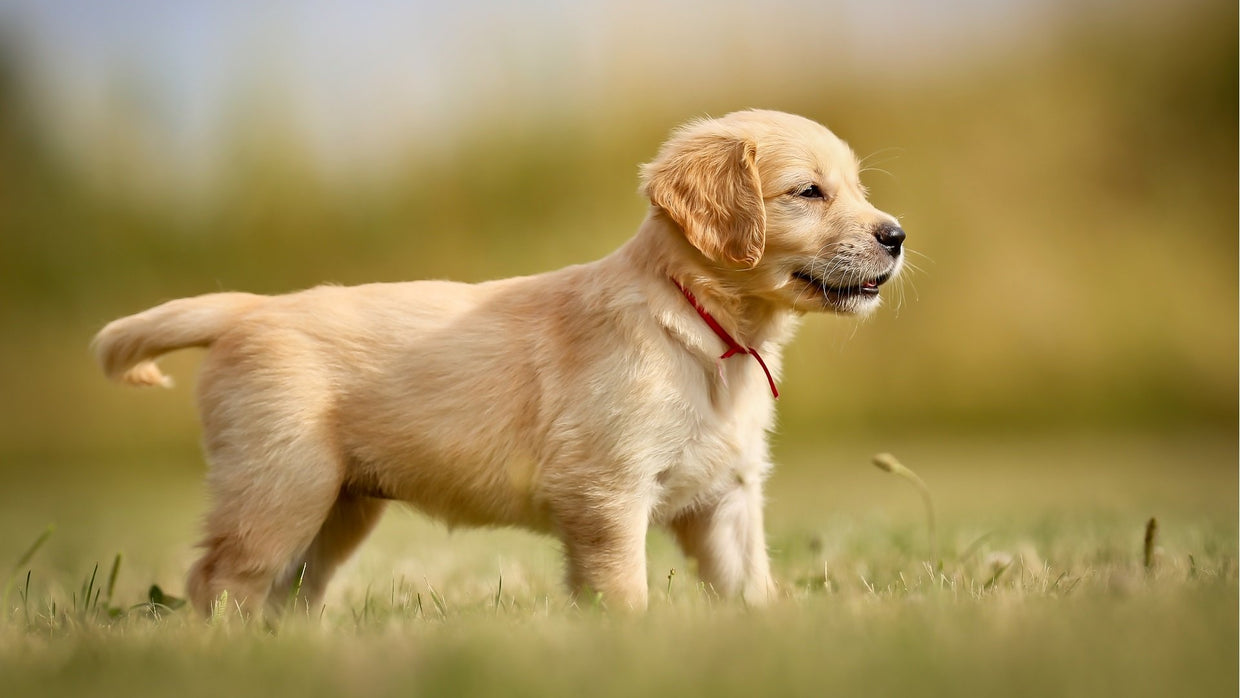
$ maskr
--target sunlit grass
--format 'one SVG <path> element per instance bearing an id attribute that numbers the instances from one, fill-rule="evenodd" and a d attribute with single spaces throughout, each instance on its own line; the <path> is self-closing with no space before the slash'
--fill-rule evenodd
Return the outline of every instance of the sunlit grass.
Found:
<path id="1" fill-rule="evenodd" d="M 666 593 L 655 593 L 647 616 L 617 617 L 590 605 L 572 605 L 548 579 L 505 592 L 502 577 L 487 565 L 442 590 L 425 578 L 343 579 L 346 587 L 326 608 L 293 610 L 277 627 L 243 616 L 224 600 L 208 620 L 152 603 L 138 603 L 116 618 L 93 607 L 63 607 L 47 592 L 28 615 L 12 614 L 0 627 L 0 668 L 12 686 L 52 696 L 87 684 L 101 694 L 162 695 L 169 681 L 229 695 L 262 695 L 270 683 L 314 695 L 398 694 L 437 691 L 545 695 L 612 695 L 698 693 L 733 695 L 908 691 L 923 695 L 963 694 L 1042 695 L 1165 695 L 1167 691 L 1191 690 L 1195 695 L 1229 695 L 1235 691 L 1236 572 L 1234 556 L 1184 556 L 1179 549 L 1149 577 L 1142 572 L 1138 545 L 1125 562 L 1090 549 L 1091 535 L 1063 561 L 1030 567 L 1019 553 L 1001 566 L 979 555 L 949 564 L 942 571 L 893 549 L 887 531 L 877 530 L 851 544 L 874 551 L 875 559 L 837 558 L 819 575 L 787 577 L 809 567 L 785 555 L 775 560 L 784 580 L 783 594 L 772 606 L 758 611 L 720 600 L 685 573 L 674 575 Z"/>
<path id="2" fill-rule="evenodd" d="M 133 476 L 61 491 L 62 507 L 5 496 L 6 531 L 30 531 L 26 539 L 0 544 L 17 580 L 0 621 L 0 672 L 13 687 L 46 695 L 72 694 L 86 686 L 102 694 L 162 695 L 169 681 L 199 694 L 265 695 L 273 685 L 311 695 L 454 693 L 541 695 L 723 694 L 1107 695 L 1234 694 L 1236 689 L 1237 553 L 1234 448 L 1229 436 L 1194 435 L 1151 441 L 1144 437 L 1008 443 L 1011 456 L 1000 462 L 986 446 L 906 439 L 897 450 L 906 466 L 918 470 L 940 511 L 938 565 L 927 549 L 925 513 L 917 492 L 870 466 L 863 445 L 790 450 L 770 484 L 770 543 L 780 594 L 769 608 L 749 609 L 702 586 L 667 536 L 654 533 L 648 543 L 651 608 L 644 617 L 617 616 L 589 601 L 574 603 L 562 590 L 559 545 L 547 538 L 510 530 L 446 530 L 420 516 L 396 508 L 338 580 L 322 606 L 311 608 L 294 598 L 279 623 L 243 616 L 226 597 L 206 620 L 179 606 L 180 578 L 190 560 L 201 486 L 195 474 L 143 477 L 146 488 L 133 488 Z M 42 540 L 46 516 L 55 513 L 57 529 Z M 1158 516 L 1157 532 L 1147 533 L 1150 515 Z M 1110 496 L 1089 496 L 1107 482 Z"/>

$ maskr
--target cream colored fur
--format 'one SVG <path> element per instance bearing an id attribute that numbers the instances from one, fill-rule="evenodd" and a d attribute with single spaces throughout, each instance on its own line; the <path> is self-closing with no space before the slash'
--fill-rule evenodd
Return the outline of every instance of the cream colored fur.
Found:
<path id="1" fill-rule="evenodd" d="M 276 297 L 226 292 L 177 300 L 106 325 L 94 341 L 107 375 L 139 385 L 166 383 L 153 359 L 181 346 L 209 347 L 197 386 L 212 497 L 201 558 L 189 574 L 188 594 L 202 611 L 224 590 L 251 609 L 282 601 L 305 564 L 304 594 L 318 600 L 334 570 L 375 525 L 387 500 L 401 500 L 452 525 L 513 525 L 553 533 L 564 542 L 571 591 L 596 590 L 612 606 L 643 608 L 647 602 L 646 535 L 650 525 L 669 527 L 715 592 L 760 604 L 773 593 L 763 529 L 762 487 L 771 466 L 765 434 L 773 425 L 774 403 L 762 370 L 749 355 L 719 360 L 725 348 L 671 281 L 682 283 L 743 344 L 757 348 L 777 376 L 781 349 L 804 311 L 866 312 L 878 301 L 827 289 L 898 270 L 901 259 L 874 241 L 873 225 L 894 220 L 867 204 L 857 179 L 857 160 L 845 145 L 817 123 L 778 112 L 748 111 L 688 125 L 675 133 L 643 172 L 643 188 L 653 205 L 633 240 L 600 261 L 542 274 L 470 285 L 438 281 L 318 288 Z M 806 268 L 822 279 L 821 287 L 793 275 Z M 822 188 L 824 199 L 800 195 L 808 182 Z"/>

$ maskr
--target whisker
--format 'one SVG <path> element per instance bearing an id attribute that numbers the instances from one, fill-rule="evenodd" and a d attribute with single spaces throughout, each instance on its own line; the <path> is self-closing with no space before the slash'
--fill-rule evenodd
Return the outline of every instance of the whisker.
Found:
<path id="1" fill-rule="evenodd" d="M 892 153 L 891 157 L 887 160 L 897 159 L 904 152 L 904 148 L 893 146 L 879 149 L 860 159 L 858 163 L 858 167 L 863 167 L 873 158 L 886 153 Z M 888 160 L 881 161 L 885 162 Z"/>
<path id="2" fill-rule="evenodd" d="M 920 301 L 920 297 L 913 275 L 902 273 L 899 278 L 903 294 L 906 287 L 912 291 L 914 301 Z M 905 266 L 917 272 L 921 271 L 906 261 Z"/>
<path id="3" fill-rule="evenodd" d="M 917 273 L 925 273 L 925 270 L 913 263 L 906 260 L 903 265 L 904 269 L 907 269 Z"/>

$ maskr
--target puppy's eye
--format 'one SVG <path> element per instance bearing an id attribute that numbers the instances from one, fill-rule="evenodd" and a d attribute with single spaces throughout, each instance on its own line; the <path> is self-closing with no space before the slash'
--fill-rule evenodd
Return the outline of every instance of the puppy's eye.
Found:
<path id="1" fill-rule="evenodd" d="M 819 186 L 815 184 L 812 184 L 796 192 L 796 195 L 803 198 L 817 199 L 821 199 L 825 198 L 823 193 Z"/>

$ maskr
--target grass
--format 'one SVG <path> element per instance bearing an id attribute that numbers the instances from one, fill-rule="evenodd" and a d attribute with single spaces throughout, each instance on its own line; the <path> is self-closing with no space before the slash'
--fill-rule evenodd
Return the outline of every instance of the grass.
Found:
<path id="1" fill-rule="evenodd" d="M 1 501 L 7 538 L 0 551 L 14 561 L 0 631 L 0 671 L 7 695 L 236 695 L 811 695 L 1168 695 L 1235 695 L 1237 688 L 1237 563 L 1235 442 L 1231 435 L 1005 440 L 1007 459 L 996 457 L 997 444 L 908 439 L 891 448 L 929 484 L 938 512 L 940 568 L 933 564 L 919 493 L 869 466 L 864 443 L 839 446 L 826 453 L 790 448 L 771 484 L 768 531 L 782 598 L 761 611 L 718 599 L 698 584 L 668 538 L 658 533 L 649 539 L 651 608 L 643 617 L 616 616 L 585 602 L 573 606 L 560 588 L 560 554 L 554 541 L 516 531 L 446 531 L 412 512 L 394 511 L 337 581 L 324 606 L 310 609 L 294 601 L 279 628 L 241 617 L 226 599 L 206 621 L 174 605 L 188 561 L 200 494 L 197 474 L 170 466 L 41 497 L 34 486 Z M 58 521 L 50 534 L 37 521 L 51 513 Z"/>

